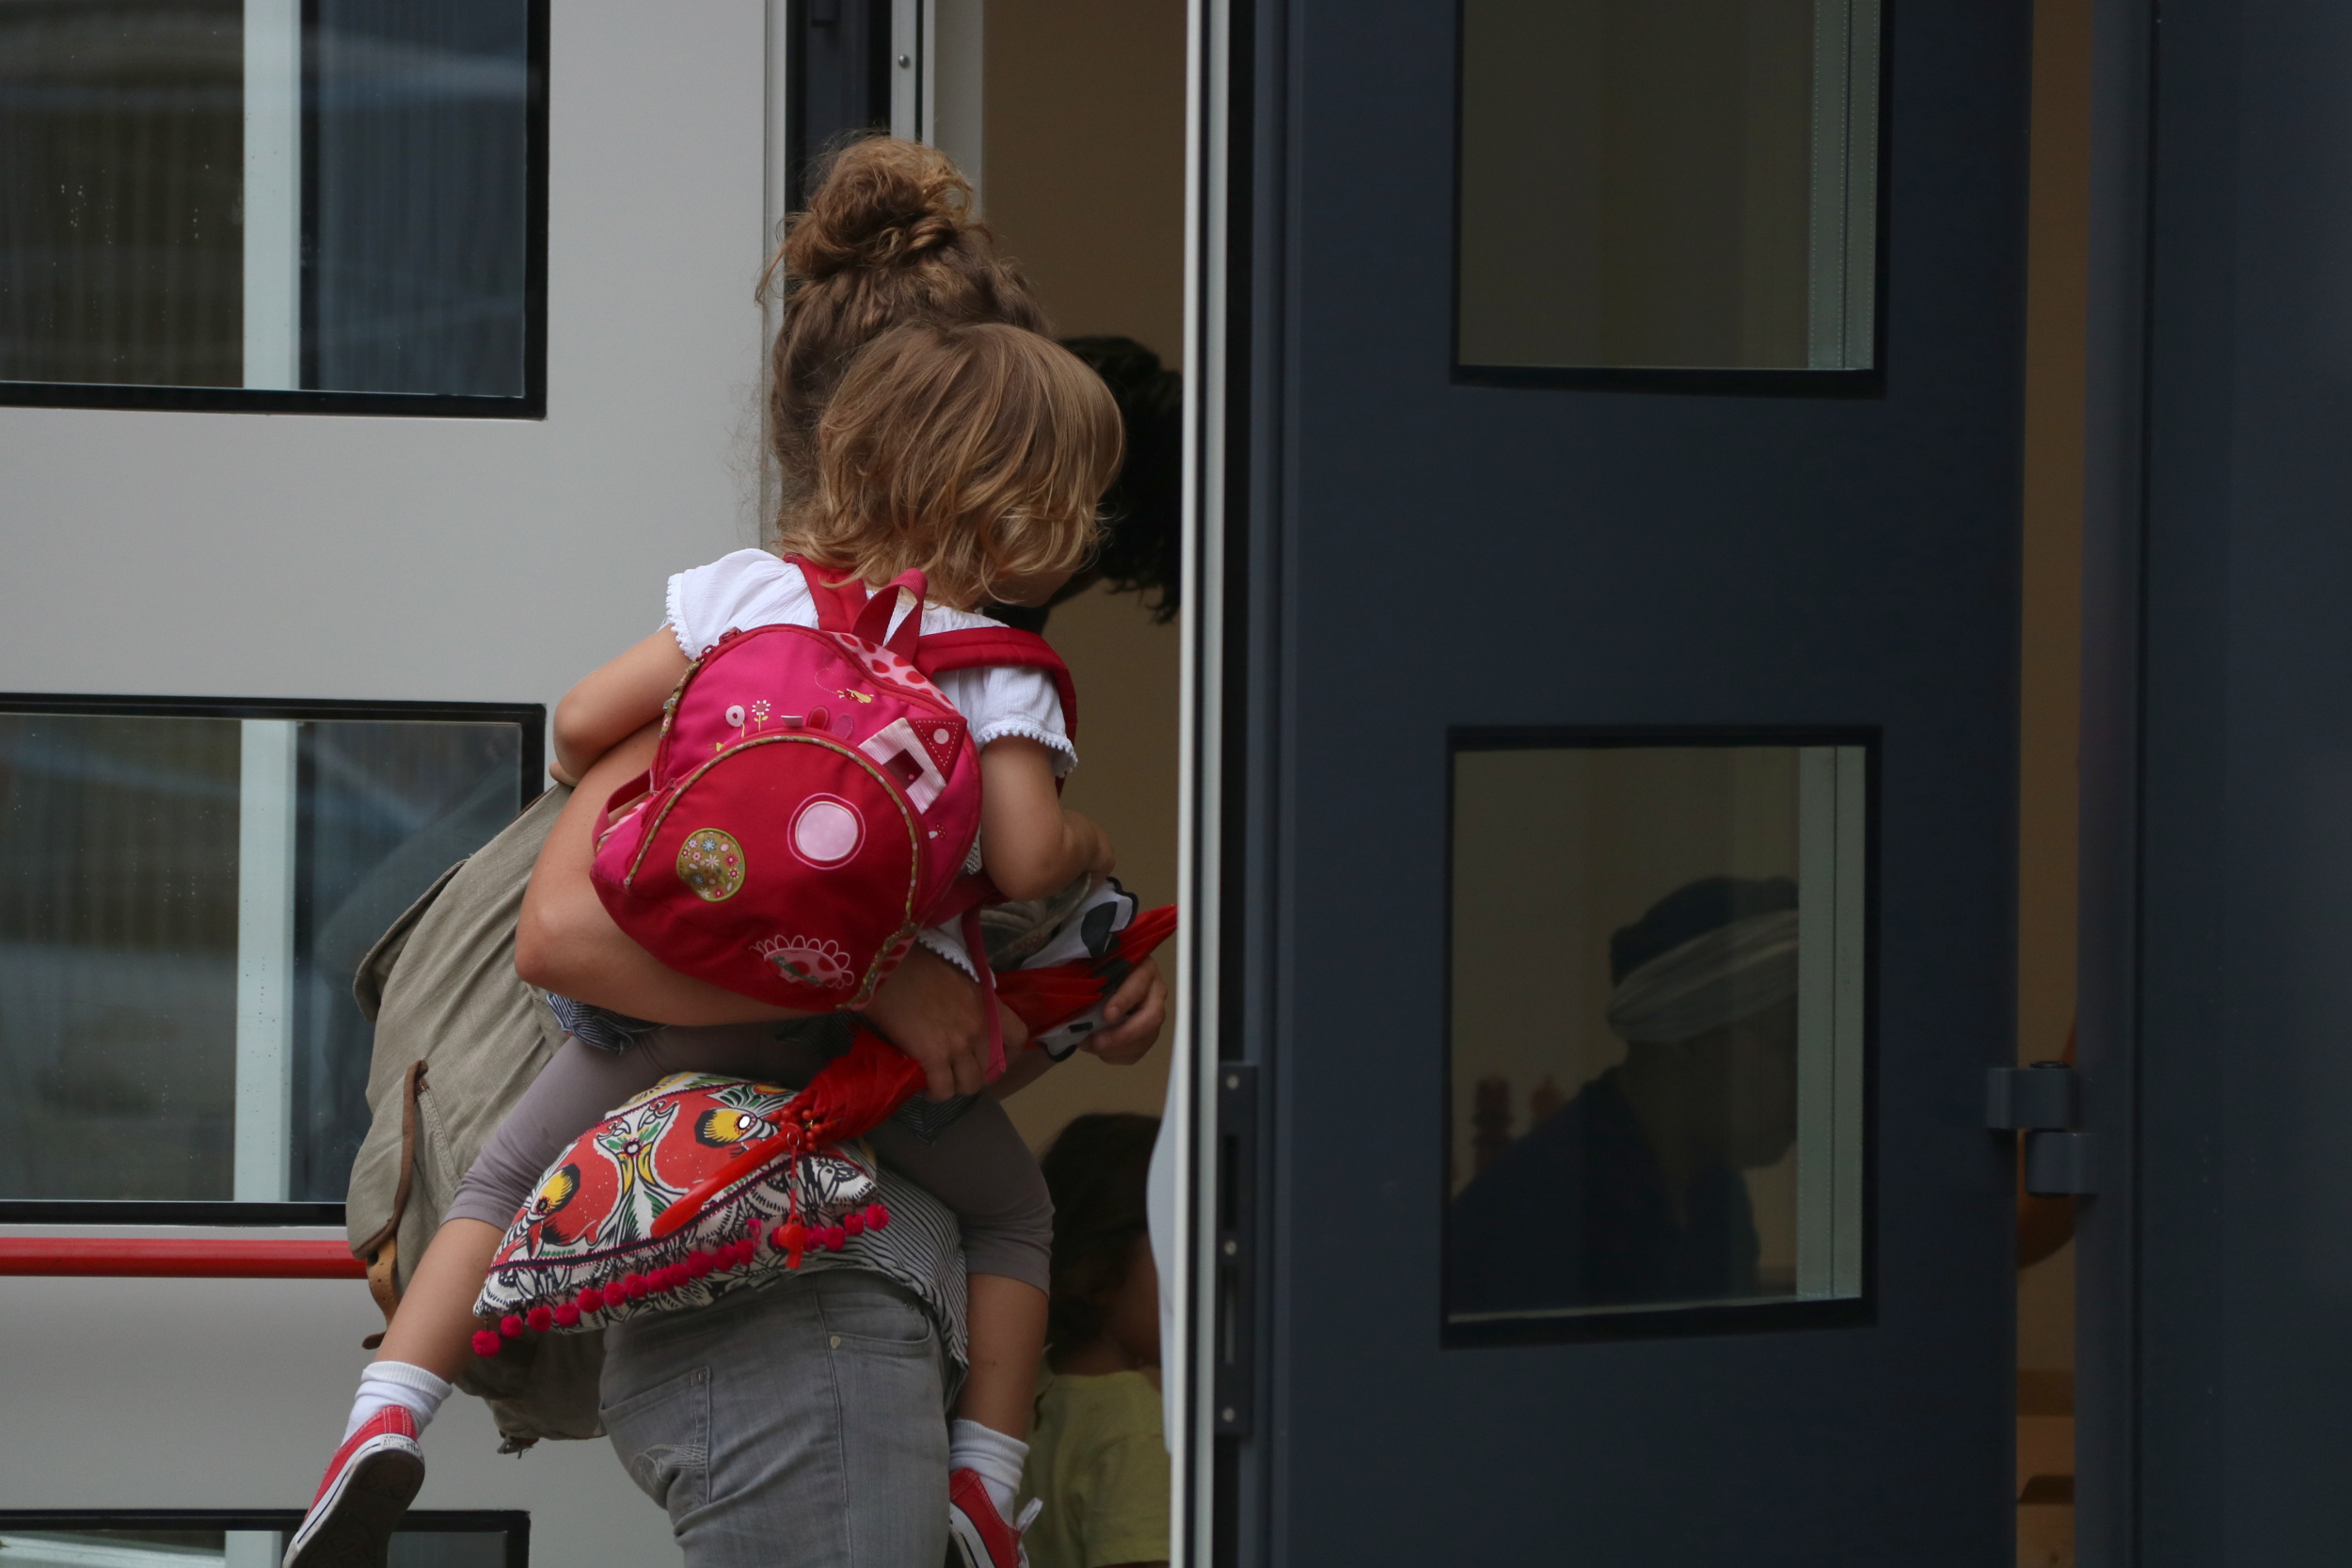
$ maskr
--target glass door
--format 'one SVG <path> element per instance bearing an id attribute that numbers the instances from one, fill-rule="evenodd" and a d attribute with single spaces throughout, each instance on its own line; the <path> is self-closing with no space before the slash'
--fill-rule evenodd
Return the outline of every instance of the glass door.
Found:
<path id="1" fill-rule="evenodd" d="M 1985 1069 L 2012 1060 L 2026 6 L 1904 8 L 1899 33 L 1870 0 L 1422 4 L 1379 10 L 1263 0 L 1199 8 L 1195 356 L 1217 368 L 1197 417 L 1189 904 L 1197 917 L 1189 1300 L 1215 1320 L 1189 1347 L 1184 1506 L 1194 1548 L 1237 1560 L 1983 1563 L 2013 1552 L 2011 1151 L 1983 1129 Z"/>

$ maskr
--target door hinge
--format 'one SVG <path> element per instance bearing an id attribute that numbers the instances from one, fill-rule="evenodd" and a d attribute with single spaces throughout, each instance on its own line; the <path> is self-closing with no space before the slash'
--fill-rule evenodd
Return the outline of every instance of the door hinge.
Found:
<path id="1" fill-rule="evenodd" d="M 1257 1161 L 1257 1068 L 1253 1065 L 1229 1061 L 1217 1067 L 1217 1095 L 1215 1253 L 1216 1309 L 1213 1388 L 1213 1432 L 1219 1436 L 1248 1436 L 1254 1427 L 1254 1245 Z"/>
<path id="2" fill-rule="evenodd" d="M 2028 1195 L 2039 1196 L 2087 1196 L 2097 1194 L 2096 1136 L 2079 1131 L 2036 1131 L 2027 1132 L 2025 1147 L 2025 1188 Z"/>
<path id="3" fill-rule="evenodd" d="M 2025 1135 L 2024 1176 L 2026 1193 L 2045 1196 L 2090 1195 L 2096 1192 L 2096 1138 L 2076 1129 L 2080 1118 L 2080 1078 L 2074 1069 L 2061 1062 L 2043 1061 L 2024 1069 L 1999 1068 L 1989 1069 L 1986 1123 L 1989 1130 L 2020 1132 Z"/>

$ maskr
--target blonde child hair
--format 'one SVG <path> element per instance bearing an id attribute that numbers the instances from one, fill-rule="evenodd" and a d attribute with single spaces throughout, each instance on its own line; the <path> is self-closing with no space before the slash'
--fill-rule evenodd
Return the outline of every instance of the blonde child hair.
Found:
<path id="1" fill-rule="evenodd" d="M 871 583 L 884 582 L 910 567 L 925 571 L 931 600 L 959 610 L 1020 597 L 1028 582 L 1065 578 L 1087 562 L 1101 533 L 1100 503 L 1123 460 L 1123 428 L 1114 398 L 1097 373 L 1070 352 L 1037 333 L 1003 324 L 923 324 L 893 328 L 857 354 L 817 427 L 817 485 L 807 503 L 783 519 L 781 548 Z"/>

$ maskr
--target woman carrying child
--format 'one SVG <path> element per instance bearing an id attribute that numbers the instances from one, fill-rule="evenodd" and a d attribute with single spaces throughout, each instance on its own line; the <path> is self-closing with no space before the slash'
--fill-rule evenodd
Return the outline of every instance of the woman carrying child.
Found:
<path id="1" fill-rule="evenodd" d="M 557 712 L 557 758 L 582 784 L 542 852 L 517 940 L 517 968 L 584 1001 L 701 1024 L 791 1017 L 668 971 L 582 902 L 596 805 L 644 754 L 639 733 L 687 668 L 727 630 L 817 623 L 816 594 L 919 568 L 931 585 L 923 633 L 983 625 L 977 605 L 1047 596 L 1084 561 L 1118 456 L 1117 411 L 1093 373 L 1040 335 L 1020 284 L 954 211 L 961 182 L 936 153 L 876 141 L 847 151 L 786 248 L 796 284 L 778 341 L 774 443 L 788 476 L 816 476 L 784 518 L 788 560 L 747 550 L 672 579 L 664 628 L 581 684 Z M 1021 1556 L 1009 1520 L 1044 1327 L 1050 1212 L 1037 1170 L 993 1102 L 983 1099 L 930 1140 L 894 1125 L 873 1139 L 883 1164 L 928 1185 L 957 1212 L 970 1266 L 971 1354 L 951 1449 L 937 1417 L 958 1304 L 899 1271 L 819 1270 L 699 1309 L 631 1320 L 608 1338 L 605 1419 L 639 1483 L 666 1503 L 689 1562 L 936 1562 L 952 1525 L 966 1561 L 1012 1568 Z M 485 1264 L 548 1159 L 619 1101 L 682 1068 L 803 1083 L 826 1055 L 821 1040 L 763 1023 L 659 1030 L 610 1054 L 571 1037 L 485 1149 L 410 1283 L 288 1566 L 382 1562 L 388 1531 L 422 1478 L 416 1435 L 466 1356 Z M 1037 670 L 996 666 L 941 677 L 981 760 L 981 866 L 1007 895 L 1036 896 L 1110 868 L 1110 847 L 1093 825 L 1059 807 L 1055 784 L 1074 756 L 1054 684 Z M 1111 1000 L 1103 1053 L 1141 1053 L 1159 1022 L 1157 978 L 1139 974 Z M 931 1053 L 934 1087 L 977 1088 L 967 1030 L 961 1050 Z M 832 1353 L 823 1375 L 771 1352 L 815 1342 Z M 951 931 L 923 934 L 931 955 L 971 969 Z M 893 980 L 868 1016 L 892 1031 Z"/>

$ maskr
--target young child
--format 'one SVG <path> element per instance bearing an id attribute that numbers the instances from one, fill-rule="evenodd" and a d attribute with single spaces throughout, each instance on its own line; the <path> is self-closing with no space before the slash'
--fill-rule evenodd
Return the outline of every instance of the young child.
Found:
<path id="1" fill-rule="evenodd" d="M 653 721 L 690 664 L 730 630 L 818 622 L 803 562 L 830 582 L 884 583 L 911 566 L 926 573 L 925 634 L 987 626 L 976 604 L 1041 600 L 1067 579 L 1093 547 L 1100 498 L 1119 467 L 1121 436 L 1116 405 L 1095 373 L 1048 339 L 1007 325 L 907 325 L 879 336 L 852 363 L 816 430 L 818 485 L 785 529 L 786 558 L 746 549 L 671 579 L 664 627 L 581 682 L 558 706 L 554 726 L 558 767 L 576 778 L 610 747 Z M 346 1440 L 285 1560 L 289 1568 L 382 1560 L 381 1543 L 422 1479 L 413 1439 L 471 1350 L 473 1301 L 502 1231 L 552 1158 L 616 1103 L 672 1071 L 697 1069 L 804 1082 L 813 1064 L 768 1026 L 661 1031 L 612 1055 L 570 1038 L 509 1115 L 460 1187 L 362 1383 Z M 871 1137 L 878 1156 L 958 1212 L 970 1272 L 969 1369 L 951 1438 L 951 1535 L 974 1568 L 1015 1568 L 1020 1534 L 1007 1523 L 1021 1476 L 1031 1389 L 1044 1341 L 1051 1212 L 1037 1167 L 993 1102 L 982 1101 L 930 1140 L 888 1124 Z M 999 667 L 943 673 L 937 685 L 964 718 L 981 766 L 980 866 L 1008 899 L 1041 898 L 1112 869 L 1112 847 L 1099 827 L 1059 805 L 1056 783 L 1075 759 L 1052 678 L 1034 668 Z M 953 928 L 932 927 L 919 940 L 951 962 L 973 968 Z M 361 1466 L 377 1436 L 399 1450 L 399 1466 Z"/>
<path id="2" fill-rule="evenodd" d="M 1169 1553 L 1169 1469 L 1163 1433 L 1157 1275 L 1145 1225 L 1147 1174 L 1159 1122 L 1142 1115 L 1092 1114 L 1076 1117 L 1058 1135 L 1041 1163 L 1055 1208 L 1047 1372 L 1041 1379 L 1023 1494 L 1041 1512 L 1025 1538 L 1035 1568 L 1099 1568 L 1166 1563 Z"/>

